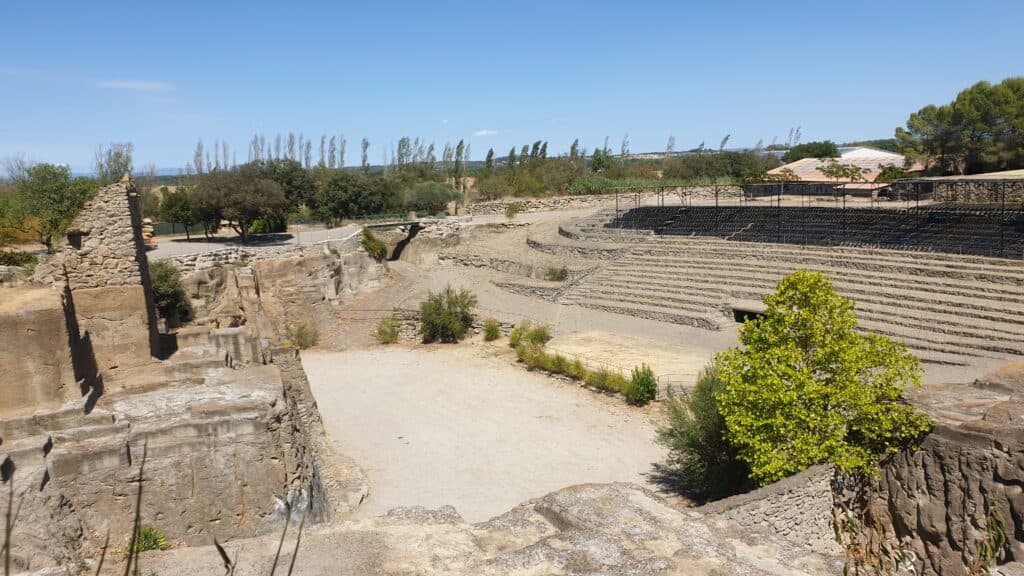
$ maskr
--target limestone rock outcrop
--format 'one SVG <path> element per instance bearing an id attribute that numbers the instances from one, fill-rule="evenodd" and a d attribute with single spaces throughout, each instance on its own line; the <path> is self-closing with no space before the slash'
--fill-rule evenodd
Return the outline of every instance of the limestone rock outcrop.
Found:
<path id="1" fill-rule="evenodd" d="M 736 530 L 734 525 L 694 511 L 679 511 L 651 492 L 630 484 L 589 484 L 569 487 L 525 503 L 504 514 L 477 525 L 466 524 L 454 509 L 398 509 L 384 516 L 313 529 L 303 534 L 293 574 L 380 575 L 555 575 L 562 574 L 627 575 L 665 574 L 708 575 L 817 575 L 842 573 L 842 559 L 813 552 L 800 544 L 784 541 L 761 529 Z M 212 546 L 150 554 L 144 560 L 143 568 L 164 575 L 211 573 L 224 567 Z M 274 556 L 275 540 L 249 540 L 228 545 L 228 553 L 239 558 L 236 576 L 268 573 Z M 295 540 L 287 541 L 279 565 L 289 565 Z"/>

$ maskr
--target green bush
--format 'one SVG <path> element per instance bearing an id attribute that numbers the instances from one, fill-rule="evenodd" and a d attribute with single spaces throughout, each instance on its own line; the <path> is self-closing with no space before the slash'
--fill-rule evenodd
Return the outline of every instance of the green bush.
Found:
<path id="1" fill-rule="evenodd" d="M 307 322 L 301 322 L 288 328 L 288 340 L 296 347 L 303 350 L 311 347 L 316 344 L 319 338 L 319 330 L 313 325 Z"/>
<path id="2" fill-rule="evenodd" d="M 559 268 L 548 268 L 546 272 L 545 278 L 549 281 L 565 281 L 568 277 L 568 272 L 567 268 L 563 266 Z"/>
<path id="3" fill-rule="evenodd" d="M 396 314 L 391 314 L 383 319 L 377 324 L 376 337 L 377 341 L 382 344 L 391 344 L 397 342 L 400 335 L 401 324 Z"/>
<path id="4" fill-rule="evenodd" d="M 450 185 L 439 182 L 428 181 L 416 183 L 402 193 L 405 209 L 422 214 L 438 214 L 446 211 L 448 203 L 459 198 L 458 192 Z"/>
<path id="5" fill-rule="evenodd" d="M 670 391 L 665 402 L 666 424 L 658 430 L 659 441 L 669 449 L 669 463 L 684 475 L 689 488 L 696 497 L 714 499 L 722 498 L 743 492 L 751 487 L 750 468 L 738 458 L 738 450 L 727 441 L 725 421 L 719 410 L 717 396 L 725 386 L 712 365 L 700 373 L 694 390 L 679 397 Z"/>
<path id="6" fill-rule="evenodd" d="M 287 223 L 285 219 L 272 217 L 262 217 L 254 219 L 249 230 L 250 234 L 259 234 L 285 232 L 287 229 Z"/>
<path id="7" fill-rule="evenodd" d="M 11 266 L 30 267 L 36 265 L 38 262 L 38 258 L 35 254 L 23 252 L 11 252 L 0 250 L 0 265 L 5 266 Z"/>
<path id="8" fill-rule="evenodd" d="M 148 526 L 144 526 L 139 529 L 139 532 L 134 542 L 134 545 L 130 542 L 125 552 L 126 556 L 148 551 L 161 550 L 166 550 L 168 547 L 168 541 L 166 535 L 158 529 Z"/>
<path id="9" fill-rule="evenodd" d="M 657 395 L 658 385 L 657 380 L 653 371 L 649 366 L 644 364 L 633 369 L 631 379 L 625 389 L 625 395 L 628 402 L 638 405 L 643 405 L 655 399 Z"/>
<path id="10" fill-rule="evenodd" d="M 476 296 L 464 289 L 457 292 L 449 286 L 439 293 L 429 293 L 427 298 L 421 306 L 421 332 L 424 342 L 428 343 L 437 341 L 449 343 L 457 342 L 464 337 L 473 319 L 473 310 L 477 303 Z"/>
<path id="11" fill-rule="evenodd" d="M 511 332 L 509 336 L 509 346 L 516 349 L 521 343 L 525 342 L 541 346 L 545 345 L 551 338 L 549 325 L 533 325 L 528 321 L 524 321 L 516 326 Z"/>
<path id="12" fill-rule="evenodd" d="M 488 319 L 484 326 L 484 337 L 485 341 L 490 342 L 498 339 L 501 334 L 500 325 L 495 319 Z"/>
<path id="13" fill-rule="evenodd" d="M 623 375 L 616 373 L 609 373 L 605 379 L 605 389 L 614 392 L 624 394 L 628 386 L 629 382 Z"/>
<path id="14" fill-rule="evenodd" d="M 580 360 L 576 358 L 567 368 L 566 375 L 579 381 L 583 381 L 587 375 L 587 370 Z"/>
<path id="15" fill-rule="evenodd" d="M 588 386 L 602 390 L 606 389 L 607 384 L 607 380 L 610 375 L 608 371 L 603 369 L 596 371 L 587 371 L 584 378 L 583 382 Z"/>
<path id="16" fill-rule="evenodd" d="M 387 247 L 385 243 L 379 239 L 368 229 L 364 228 L 362 232 L 362 246 L 369 256 L 379 262 L 383 261 L 387 255 Z"/>
<path id="17" fill-rule="evenodd" d="M 506 206 L 505 213 L 506 218 L 511 219 L 515 219 L 516 215 L 520 213 L 522 209 L 521 205 L 518 203 L 511 203 Z"/>
<path id="18" fill-rule="evenodd" d="M 512 348 L 517 349 L 522 341 L 524 333 L 529 325 L 528 321 L 517 325 L 510 331 L 509 338 L 509 346 Z"/>
<path id="19" fill-rule="evenodd" d="M 150 284 L 155 306 L 160 316 L 167 319 L 176 319 L 182 316 L 187 316 L 189 309 L 188 298 L 181 283 L 180 270 L 173 264 L 165 260 L 155 260 L 149 263 L 149 272 Z"/>

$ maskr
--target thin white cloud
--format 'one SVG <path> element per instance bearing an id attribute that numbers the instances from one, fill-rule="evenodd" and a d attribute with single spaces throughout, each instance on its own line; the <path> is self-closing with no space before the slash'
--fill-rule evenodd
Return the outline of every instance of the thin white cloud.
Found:
<path id="1" fill-rule="evenodd" d="M 498 131 L 490 129 L 482 129 L 473 133 L 473 137 L 484 137 L 497 135 Z"/>
<path id="2" fill-rule="evenodd" d="M 131 80 L 104 80 L 96 83 L 99 87 L 124 90 L 151 92 L 160 92 L 169 91 L 174 89 L 173 85 L 165 82 L 159 81 Z"/>
<path id="3" fill-rule="evenodd" d="M 103 80 L 79 75 L 34 68 L 0 67 L 0 75 L 25 78 L 47 79 L 65 82 L 84 83 L 103 88 L 144 92 L 165 92 L 174 90 L 176 86 L 167 82 L 154 80 L 113 79 Z"/>

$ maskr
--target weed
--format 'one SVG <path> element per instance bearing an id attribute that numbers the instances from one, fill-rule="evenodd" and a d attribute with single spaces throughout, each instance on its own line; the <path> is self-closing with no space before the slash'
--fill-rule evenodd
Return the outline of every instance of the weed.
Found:
<path id="1" fill-rule="evenodd" d="M 560 282 L 565 281 L 568 277 L 568 272 L 567 268 L 563 266 L 558 268 L 548 268 L 545 276 L 546 280 L 551 281 L 556 281 Z"/>
<path id="2" fill-rule="evenodd" d="M 500 324 L 495 319 L 488 319 L 484 325 L 484 337 L 485 341 L 490 342 L 496 340 L 501 336 Z"/>
<path id="3" fill-rule="evenodd" d="M 319 338 L 319 330 L 313 325 L 307 322 L 301 322 L 290 327 L 287 332 L 287 336 L 292 345 L 302 350 L 309 348 L 316 344 Z"/>
<path id="4" fill-rule="evenodd" d="M 144 526 L 140 528 L 137 536 L 127 551 L 125 555 L 137 554 L 143 552 L 157 550 L 165 550 L 168 546 L 168 541 L 166 536 L 162 531 L 150 526 Z"/>
<path id="5" fill-rule="evenodd" d="M 380 320 L 377 326 L 376 337 L 377 341 L 382 344 L 391 344 L 397 342 L 400 335 L 401 324 L 396 314 L 393 313 Z"/>
<path id="6" fill-rule="evenodd" d="M 505 210 L 505 214 L 506 218 L 510 219 L 514 219 L 518 213 L 522 212 L 522 206 L 518 203 L 514 202 L 509 204 L 508 204 Z"/>

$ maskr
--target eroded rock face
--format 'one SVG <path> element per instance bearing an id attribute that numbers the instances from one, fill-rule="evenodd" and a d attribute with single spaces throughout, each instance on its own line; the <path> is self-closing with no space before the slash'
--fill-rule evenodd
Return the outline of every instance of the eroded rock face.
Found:
<path id="1" fill-rule="evenodd" d="M 1016 362 L 977 382 L 975 386 L 984 392 L 985 410 L 980 418 L 959 423 L 955 421 L 942 421 L 916 451 L 905 451 L 883 465 L 881 477 L 871 483 L 858 495 L 851 489 L 836 500 L 843 506 L 864 513 L 868 523 L 863 535 L 876 547 L 882 543 L 873 536 L 879 528 L 888 544 L 912 553 L 918 574 L 971 575 L 991 562 L 1020 562 L 1024 557 L 1024 385 L 1024 364 Z M 961 391 L 960 403 L 968 403 L 969 391 Z M 995 557 L 985 551 L 994 546 L 999 550 Z M 992 391 L 1005 395 L 1005 400 L 993 395 Z M 1004 537 L 1005 545 L 1000 550 L 998 544 Z"/>
<path id="2" fill-rule="evenodd" d="M 781 541 L 767 532 L 754 529 L 738 531 L 733 525 L 695 511 L 680 511 L 648 491 L 632 484 L 590 484 L 570 487 L 523 504 L 502 515 L 480 524 L 468 525 L 449 507 L 436 510 L 400 509 L 377 518 L 345 523 L 304 533 L 295 566 L 295 574 L 383 575 L 418 574 L 501 575 L 579 574 L 626 575 L 666 574 L 707 575 L 756 575 L 765 574 L 816 575 L 842 573 L 842 561 L 835 557 L 817 554 L 798 544 Z M 161 574 L 213 573 L 221 560 L 211 547 L 151 554 L 143 567 Z M 240 563 L 235 575 L 268 573 L 274 550 L 270 540 L 235 543 Z M 280 562 L 290 563 L 293 540 L 285 556 Z"/>

